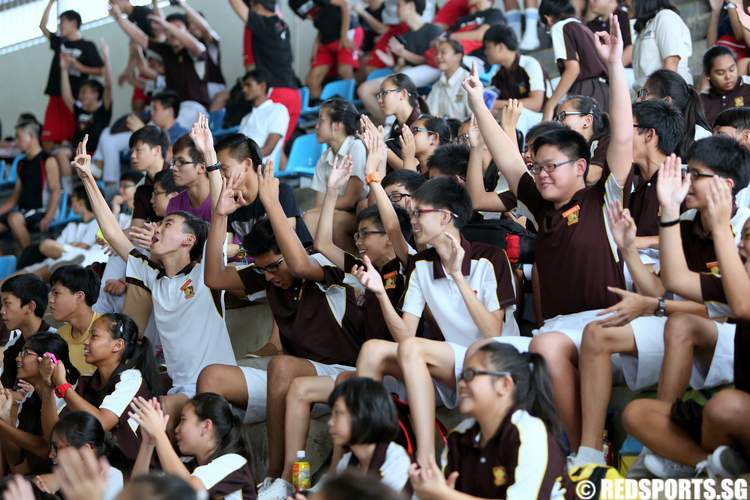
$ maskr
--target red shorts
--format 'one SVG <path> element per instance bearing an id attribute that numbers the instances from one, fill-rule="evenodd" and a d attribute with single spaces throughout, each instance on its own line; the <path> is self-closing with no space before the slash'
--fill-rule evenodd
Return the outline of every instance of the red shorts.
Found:
<path id="1" fill-rule="evenodd" d="M 483 41 L 471 40 L 457 40 L 462 46 L 464 50 L 464 54 L 468 55 L 475 51 L 483 47 Z M 437 64 L 435 59 L 436 53 L 436 47 L 431 47 L 424 54 L 426 64 L 431 66 L 437 68 Z"/>
<path id="2" fill-rule="evenodd" d="M 290 118 L 287 132 L 284 140 L 288 141 L 296 128 L 301 111 L 302 105 L 301 96 L 299 90 L 297 89 L 285 87 L 273 87 L 269 96 L 271 100 L 276 103 L 281 104 L 287 108 Z"/>
<path id="3" fill-rule="evenodd" d="M 448 0 L 437 12 L 432 23 L 444 25 L 449 27 L 453 25 L 459 18 L 468 14 L 469 10 L 468 0 Z"/>
<path id="4" fill-rule="evenodd" d="M 250 30 L 246 26 L 243 32 L 243 62 L 245 67 L 252 66 L 255 64 L 252 41 L 252 35 Z"/>
<path id="5" fill-rule="evenodd" d="M 409 26 L 402 22 L 401 24 L 391 27 L 382 35 L 377 39 L 374 46 L 369 59 L 367 62 L 367 66 L 375 68 L 384 68 L 389 66 L 381 60 L 377 53 L 378 50 L 387 53 L 389 52 L 388 46 L 390 39 L 396 36 L 409 31 Z"/>
<path id="6" fill-rule="evenodd" d="M 356 69 L 360 67 L 359 54 L 359 50 L 362 44 L 364 36 L 364 31 L 360 26 L 350 31 L 350 38 L 354 46 L 354 49 L 341 49 L 339 46 L 340 41 L 338 40 L 324 44 L 320 44 L 312 62 L 312 67 L 327 66 L 334 68 L 340 65 L 349 65 Z"/>
<path id="7" fill-rule="evenodd" d="M 67 108 L 61 96 L 50 96 L 45 114 L 41 140 L 56 143 L 61 143 L 65 141 L 69 141 L 74 137 L 76 126 L 74 114 Z"/>

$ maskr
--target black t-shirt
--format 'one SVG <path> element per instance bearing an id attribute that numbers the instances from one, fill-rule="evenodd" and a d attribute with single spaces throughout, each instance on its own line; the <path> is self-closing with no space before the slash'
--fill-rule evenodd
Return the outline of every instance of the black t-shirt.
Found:
<path id="1" fill-rule="evenodd" d="M 296 87 L 296 80 L 292 65 L 293 59 L 291 45 L 291 35 L 288 25 L 276 15 L 268 17 L 261 16 L 251 11 L 248 15 L 247 28 L 251 32 L 252 48 L 256 68 L 264 71 L 270 76 L 269 87 Z"/>
<path id="2" fill-rule="evenodd" d="M 135 24 L 149 37 L 153 37 L 153 31 L 149 17 L 153 12 L 151 8 L 143 6 L 134 6 L 132 12 L 128 16 L 128 20 Z"/>
<path id="3" fill-rule="evenodd" d="M 209 105 L 209 100 L 205 76 L 205 55 L 200 59 L 194 59 L 186 48 L 175 53 L 170 44 L 150 41 L 147 48 L 162 57 L 165 69 L 166 88 L 176 91 L 182 101 L 195 101 L 205 106 Z M 201 76 L 197 71 L 202 67 Z"/>
<path id="4" fill-rule="evenodd" d="M 380 35 L 371 28 L 370 25 L 365 22 L 360 22 L 363 28 L 364 34 L 363 42 L 361 48 L 365 53 L 373 50 L 376 40 Z M 382 22 L 382 17 L 385 7 L 385 2 L 376 9 L 366 8 L 365 11 L 378 21 Z"/>
<path id="5" fill-rule="evenodd" d="M 44 191 L 46 188 L 46 162 L 50 155 L 43 151 L 31 159 L 25 158 L 18 164 L 17 171 L 17 178 L 21 183 L 22 188 L 18 202 L 18 208 L 25 211 L 35 209 L 39 210 L 44 208 Z"/>
<path id="6" fill-rule="evenodd" d="M 443 33 L 443 29 L 435 24 L 429 23 L 424 23 L 418 30 L 407 32 L 399 36 L 402 38 L 404 46 L 408 51 L 420 55 L 430 49 L 431 43 L 432 41 Z"/>
<path id="7" fill-rule="evenodd" d="M 151 203 L 151 199 L 154 188 L 153 180 L 146 173 L 142 184 L 138 186 L 134 195 L 134 202 L 133 219 L 142 219 L 146 221 L 155 222 L 161 219 L 159 218 L 154 211 Z"/>
<path id="8" fill-rule="evenodd" d="M 53 33 L 49 39 L 51 49 L 55 52 L 51 64 L 47 84 L 45 90 L 45 94 L 49 96 L 60 96 L 61 92 L 60 81 L 61 77 L 60 66 L 60 53 L 63 52 L 72 56 L 78 61 L 85 66 L 92 67 L 101 67 L 104 65 L 95 44 L 89 40 L 83 39 L 73 41 L 67 40 Z M 69 74 L 72 92 L 74 97 L 77 97 L 81 83 L 88 78 L 88 75 L 81 74 L 72 66 L 69 70 Z"/>
<path id="9" fill-rule="evenodd" d="M 493 8 L 468 14 L 459 18 L 449 29 L 448 31 L 452 33 L 454 32 L 471 31 L 476 29 L 483 25 L 487 25 L 504 24 L 506 21 L 503 14 L 500 10 Z"/>
<path id="10" fill-rule="evenodd" d="M 258 196 L 250 205 L 241 207 L 229 216 L 228 220 L 229 226 L 229 230 L 241 239 L 241 238 L 250 233 L 254 225 L 262 219 L 266 217 L 266 211 Z M 306 246 L 312 243 L 313 239 L 308 230 L 302 218 L 301 212 L 295 201 L 293 190 L 289 185 L 284 184 L 280 184 L 279 189 L 279 201 L 287 217 L 296 217 L 296 233 L 302 244 Z"/>
<path id="11" fill-rule="evenodd" d="M 340 38 L 341 20 L 341 9 L 337 6 L 331 4 L 330 0 L 292 0 L 289 4 L 291 9 L 302 19 L 312 19 L 314 25 L 319 33 L 319 40 L 321 44 L 327 44 L 335 41 Z M 358 17 L 352 11 L 350 14 L 350 30 L 359 26 L 359 22 Z"/>
<path id="12" fill-rule="evenodd" d="M 76 103 L 74 106 L 74 112 L 76 119 L 76 131 L 73 138 L 72 143 L 77 144 L 81 142 L 86 134 L 90 135 L 87 145 L 88 153 L 93 154 L 96 150 L 102 131 L 109 125 L 112 116 L 111 105 L 108 109 L 103 103 L 93 112 L 87 112 Z"/>

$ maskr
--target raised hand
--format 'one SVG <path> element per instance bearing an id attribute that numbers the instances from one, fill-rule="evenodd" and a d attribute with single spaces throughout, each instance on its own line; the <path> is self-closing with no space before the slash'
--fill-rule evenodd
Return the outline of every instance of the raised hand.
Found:
<path id="1" fill-rule="evenodd" d="M 102 498 L 107 485 L 107 478 L 109 471 L 109 463 L 105 457 L 97 458 L 92 448 L 87 446 L 79 448 L 70 446 L 60 450 L 58 457 L 58 465 L 55 469 L 55 474 L 59 482 L 64 498 L 73 499 L 98 499 Z"/>
<path id="2" fill-rule="evenodd" d="M 618 247 L 622 250 L 635 247 L 637 226 L 631 216 L 628 209 L 623 209 L 621 202 L 616 202 L 607 205 L 607 215 L 610 227 L 610 231 Z"/>
<path id="3" fill-rule="evenodd" d="M 405 125 L 401 130 L 401 134 L 399 139 L 401 148 L 401 157 L 405 165 L 408 161 L 413 163 L 416 158 L 416 147 L 413 133 L 409 127 Z"/>
<path id="4" fill-rule="evenodd" d="M 509 99 L 505 107 L 503 109 L 502 107 L 500 124 L 504 131 L 509 135 L 516 135 L 516 127 L 523 110 L 523 105 L 521 101 L 517 99 Z"/>
<path id="5" fill-rule="evenodd" d="M 267 207 L 269 203 L 278 202 L 279 190 L 279 181 L 274 174 L 273 160 L 268 160 L 264 166 L 258 166 L 259 192 L 259 196 L 262 204 Z"/>
<path id="6" fill-rule="evenodd" d="M 237 176 L 234 176 L 224 180 L 217 204 L 216 209 L 216 213 L 221 216 L 227 216 L 233 213 L 241 207 L 246 205 L 247 203 L 240 188 L 240 184 L 241 177 Z"/>
<path id="7" fill-rule="evenodd" d="M 478 64 L 475 62 L 472 67 L 472 70 L 469 76 L 462 81 L 462 85 L 469 97 L 469 103 L 472 110 L 476 112 L 479 106 L 485 107 L 483 95 L 484 87 L 479 78 L 479 73 Z"/>
<path id="8" fill-rule="evenodd" d="M 165 434 L 169 416 L 164 413 L 160 405 L 154 405 L 152 402 L 141 397 L 137 397 L 132 400 L 130 406 L 133 411 L 128 414 L 139 424 L 141 431 L 147 433 L 154 439 L 161 435 Z"/>
<path id="9" fill-rule="evenodd" d="M 623 41 L 618 20 L 614 14 L 611 14 L 609 18 L 610 28 L 609 32 L 599 32 L 595 33 L 595 47 L 598 54 L 603 63 L 608 64 L 622 63 Z"/>
<path id="10" fill-rule="evenodd" d="M 707 199 L 707 221 L 708 229 L 712 230 L 724 227 L 729 227 L 732 215 L 733 199 L 732 192 L 726 180 L 715 175 L 711 182 L 710 188 Z"/>
<path id="11" fill-rule="evenodd" d="M 448 274 L 455 277 L 462 274 L 462 265 L 465 254 L 465 251 L 458 240 L 453 236 L 445 232 L 443 235 L 438 237 L 436 242 L 433 245 L 440 258 L 442 263 Z"/>
<path id="12" fill-rule="evenodd" d="M 337 193 L 345 187 L 351 175 L 352 167 L 352 157 L 349 155 L 343 157 L 337 156 L 334 161 L 332 169 L 327 182 L 327 188 Z"/>
<path id="13" fill-rule="evenodd" d="M 429 463 L 422 467 L 415 463 L 410 465 L 409 472 L 410 480 L 416 494 L 420 498 L 427 500 L 435 498 L 443 498 L 455 489 L 455 484 L 459 474 L 457 471 L 452 472 L 450 476 L 446 479 L 443 473 L 436 463 L 434 456 L 430 456 Z"/>
<path id="14" fill-rule="evenodd" d="M 90 168 L 91 162 L 91 157 L 87 152 L 88 134 L 86 134 L 83 139 L 78 145 L 76 149 L 76 155 L 71 163 L 71 165 L 78 175 L 82 180 L 93 179 L 93 175 Z"/>
<path id="15" fill-rule="evenodd" d="M 476 120 L 476 116 L 472 112 L 470 126 L 468 132 L 468 136 L 469 144 L 472 149 L 476 149 L 480 148 L 484 146 L 484 141 L 480 131 Z"/>
<path id="16" fill-rule="evenodd" d="M 750 31 L 750 16 L 747 12 L 747 10 L 741 2 L 735 10 L 736 10 L 740 23 L 746 31 Z"/>
<path id="17" fill-rule="evenodd" d="M 351 271 L 353 276 L 357 278 L 364 287 L 377 295 L 385 293 L 385 290 L 382 277 L 374 267 L 371 261 L 366 254 L 363 258 L 364 266 L 354 266 Z"/>
<path id="18" fill-rule="evenodd" d="M 8 389 L 0 389 L 0 420 L 10 424 L 12 410 L 14 405 L 16 404 L 12 391 Z"/>
<path id="19" fill-rule="evenodd" d="M 19 475 L 14 475 L 12 479 L 7 482 L 7 487 L 3 495 L 3 500 L 33 500 L 36 498 L 31 483 L 23 477 Z"/>
<path id="20" fill-rule="evenodd" d="M 109 50 L 109 46 L 107 42 L 106 42 L 104 38 L 100 38 L 100 50 L 102 55 L 102 59 L 105 61 L 109 60 L 110 53 Z"/>
<path id="21" fill-rule="evenodd" d="M 621 297 L 621 301 L 612 306 L 597 313 L 597 316 L 605 316 L 607 317 L 597 322 L 600 326 L 609 327 L 624 326 L 638 317 L 646 315 L 653 314 L 654 309 L 650 304 L 648 299 L 642 295 L 615 287 L 607 287 L 609 291 Z"/>
<path id="22" fill-rule="evenodd" d="M 117 2 L 110 2 L 109 8 L 109 12 L 110 14 L 113 18 L 117 18 L 121 17 L 122 13 L 122 12 Z"/>
<path id="23" fill-rule="evenodd" d="M 38 357 L 37 360 L 39 364 L 39 370 L 41 378 L 44 384 L 49 387 L 54 387 L 52 377 L 55 367 L 55 363 L 47 355 L 42 357 Z"/>
<path id="24" fill-rule="evenodd" d="M 213 151 L 214 145 L 213 136 L 209 127 L 208 117 L 204 113 L 199 113 L 198 119 L 193 125 L 190 135 L 198 150 L 205 156 L 209 151 Z"/>
<path id="25" fill-rule="evenodd" d="M 682 163 L 681 158 L 673 154 L 666 158 L 659 171 L 657 182 L 657 197 L 662 208 L 663 214 L 669 213 L 671 218 L 675 213 L 679 215 L 680 206 L 689 191 L 691 179 L 689 174 L 682 176 Z"/>
<path id="26" fill-rule="evenodd" d="M 149 222 L 140 227 L 132 225 L 128 231 L 128 237 L 133 244 L 148 251 L 151 247 L 157 224 Z"/>

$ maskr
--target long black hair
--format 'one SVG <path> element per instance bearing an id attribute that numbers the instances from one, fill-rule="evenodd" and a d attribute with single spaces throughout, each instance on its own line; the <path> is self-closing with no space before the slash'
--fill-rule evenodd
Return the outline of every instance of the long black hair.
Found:
<path id="1" fill-rule="evenodd" d="M 320 106 L 320 112 L 326 111 L 332 123 L 342 123 L 344 127 L 347 136 L 355 135 L 359 131 L 360 123 L 360 113 L 354 105 L 348 101 L 340 97 L 334 97 L 323 102 Z"/>
<path id="2" fill-rule="evenodd" d="M 591 115 L 593 123 L 593 134 L 592 138 L 595 139 L 609 131 L 609 118 L 607 114 L 602 111 L 595 99 L 589 96 L 579 95 L 569 95 L 557 106 L 559 107 L 566 103 L 571 102 L 575 111 Z"/>
<path id="3" fill-rule="evenodd" d="M 395 406 L 392 399 L 383 384 L 366 377 L 353 377 L 337 385 L 329 397 L 329 406 L 333 407 L 336 402 L 340 397 L 350 413 L 351 421 L 351 436 L 348 445 L 386 443 L 392 441 L 398 433 L 398 418 Z"/>
<path id="4" fill-rule="evenodd" d="M 528 411 L 531 415 L 541 419 L 545 424 L 550 432 L 558 439 L 562 436 L 561 426 L 552 396 L 552 387 L 545 361 L 541 355 L 532 352 L 520 353 L 513 345 L 497 342 L 492 342 L 480 348 L 478 352 L 485 354 L 488 367 L 493 370 L 510 372 L 515 385 L 513 397 L 514 404 L 519 408 Z"/>
<path id="5" fill-rule="evenodd" d="M 640 33 L 645 28 L 646 24 L 658 14 L 658 12 L 664 9 L 668 9 L 673 11 L 679 15 L 679 10 L 672 4 L 670 0 L 635 0 L 635 14 L 636 22 L 634 26 L 635 32 Z"/>
<path id="6" fill-rule="evenodd" d="M 57 334 L 47 333 L 38 333 L 27 340 L 24 347 L 36 353 L 39 357 L 48 352 L 55 355 L 58 361 L 63 362 L 66 372 L 66 381 L 72 384 L 76 383 L 80 374 L 78 369 L 72 364 L 69 354 L 69 348 L 67 342 Z"/>
<path id="7" fill-rule="evenodd" d="M 429 132 L 437 135 L 439 140 L 439 145 L 450 143 L 452 138 L 452 133 L 450 127 L 445 119 L 431 115 L 423 114 L 417 119 L 424 122 L 424 126 Z"/>
<path id="8" fill-rule="evenodd" d="M 109 438 L 98 419 L 90 413 L 83 411 L 77 411 L 66 414 L 59 419 L 52 429 L 51 434 L 57 436 L 65 442 L 66 444 L 75 448 L 80 448 L 86 445 L 90 445 L 97 457 L 108 456 L 114 448 L 114 444 Z"/>
<path id="9" fill-rule="evenodd" d="M 683 114 L 685 128 L 683 136 L 678 149 L 684 156 L 695 141 L 695 135 L 696 125 L 710 131 L 711 127 L 706 119 L 701 100 L 694 87 L 687 84 L 682 76 L 672 70 L 660 69 L 651 74 L 644 85 L 650 94 L 662 99 L 670 96 L 673 106 Z"/>
<path id="10" fill-rule="evenodd" d="M 200 421 L 212 420 L 217 445 L 209 460 L 231 453 L 239 454 L 251 462 L 250 448 L 241 429 L 241 423 L 233 412 L 231 404 L 223 397 L 215 393 L 208 393 L 197 394 L 189 402 Z"/>
<path id="11" fill-rule="evenodd" d="M 384 81 L 390 81 L 397 89 L 406 91 L 408 96 L 408 101 L 412 108 L 419 110 L 421 114 L 429 114 L 429 107 L 425 99 L 420 95 L 416 86 L 408 75 L 401 73 L 396 73 L 386 77 Z"/>

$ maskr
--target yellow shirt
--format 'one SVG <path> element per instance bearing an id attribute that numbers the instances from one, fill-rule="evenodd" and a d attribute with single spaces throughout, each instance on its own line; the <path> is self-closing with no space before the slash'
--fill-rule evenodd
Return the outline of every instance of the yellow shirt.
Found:
<path id="1" fill-rule="evenodd" d="M 67 323 L 60 327 L 57 332 L 66 342 L 69 348 L 69 355 L 72 363 L 79 371 L 81 375 L 92 375 L 97 367 L 86 362 L 84 358 L 84 344 L 90 336 L 91 327 L 96 319 L 101 315 L 95 312 L 89 326 L 84 334 L 77 338 L 73 338 L 71 325 Z"/>

